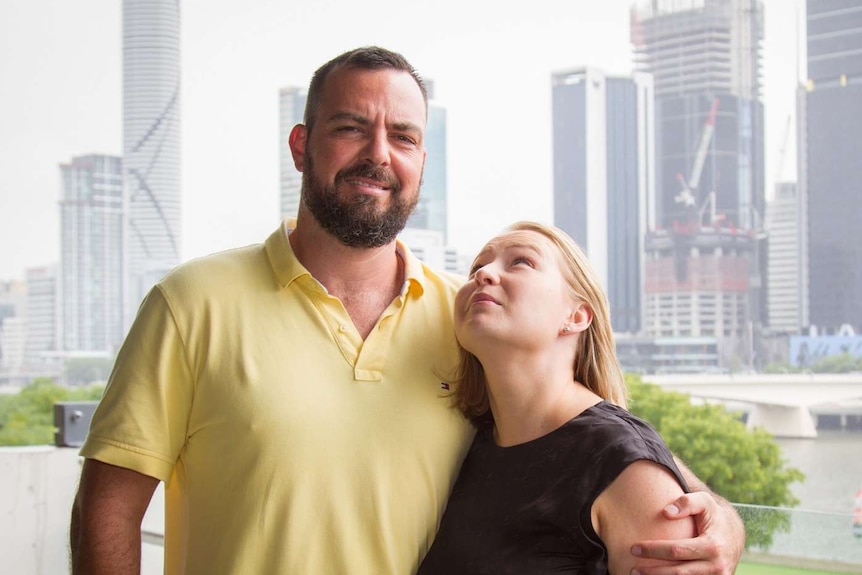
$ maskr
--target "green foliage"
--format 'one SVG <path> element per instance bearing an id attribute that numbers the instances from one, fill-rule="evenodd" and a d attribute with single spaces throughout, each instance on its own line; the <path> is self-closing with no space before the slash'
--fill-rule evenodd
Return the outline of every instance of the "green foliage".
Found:
<path id="1" fill-rule="evenodd" d="M 817 570 L 779 565 L 763 564 L 741 561 L 736 570 L 736 575 L 841 575 L 841 572 Z"/>
<path id="2" fill-rule="evenodd" d="M 846 352 L 838 355 L 824 357 L 820 359 L 811 367 L 811 371 L 815 373 L 845 373 L 858 372 L 862 371 L 862 357 L 858 357 Z"/>
<path id="3" fill-rule="evenodd" d="M 48 378 L 38 378 L 24 388 L 16 395 L 0 396 L 0 446 L 14 446 L 54 444 L 53 404 L 57 402 L 66 401 L 87 401 L 100 399 L 104 386 L 90 386 L 78 388 L 69 388 L 58 385 Z"/>
<path id="4" fill-rule="evenodd" d="M 786 363 L 771 363 L 764 368 L 764 373 L 832 373 L 836 374 L 841 373 L 849 373 L 862 372 L 862 357 L 853 355 L 847 352 L 836 355 L 821 357 L 812 365 L 804 367 L 796 367 Z"/>
<path id="5" fill-rule="evenodd" d="M 627 376 L 631 411 L 650 422 L 658 430 L 673 453 L 687 465 L 711 489 L 731 502 L 776 507 L 792 507 L 799 503 L 790 490 L 791 483 L 804 481 L 804 474 L 798 469 L 787 467 L 779 446 L 769 434 L 760 429 L 750 430 L 735 416 L 719 405 L 692 405 L 687 395 L 663 390 L 654 385 L 645 384 L 636 376 Z M 779 511 L 746 523 L 747 544 L 767 548 L 771 544 L 773 532 L 789 530 L 789 515 Z"/>
<path id="6" fill-rule="evenodd" d="M 806 370 L 803 368 L 795 367 L 787 363 L 774 362 L 765 366 L 762 371 L 768 374 L 784 374 L 801 373 Z"/>

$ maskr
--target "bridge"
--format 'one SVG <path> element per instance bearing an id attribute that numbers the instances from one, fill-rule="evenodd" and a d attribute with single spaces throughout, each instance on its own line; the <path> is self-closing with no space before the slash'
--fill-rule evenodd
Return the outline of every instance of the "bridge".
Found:
<path id="1" fill-rule="evenodd" d="M 708 401 L 737 402 L 751 405 L 747 423 L 749 428 L 760 427 L 777 437 L 817 437 L 816 427 L 810 408 L 831 406 L 862 400 L 862 373 L 846 374 L 801 374 L 666 374 L 641 376 L 644 382 L 658 385 L 666 390 L 679 392 Z"/>

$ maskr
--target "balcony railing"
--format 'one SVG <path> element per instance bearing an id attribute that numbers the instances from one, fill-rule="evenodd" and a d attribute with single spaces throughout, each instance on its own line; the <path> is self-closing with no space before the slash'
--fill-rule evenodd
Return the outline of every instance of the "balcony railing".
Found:
<path id="1" fill-rule="evenodd" d="M 69 515 L 82 461 L 75 448 L 38 447 L 0 448 L 0 530 L 4 535 L 0 540 L 0 556 L 5 567 L 11 566 L 14 573 L 53 574 L 67 572 Z M 862 537 L 856 535 L 849 509 L 847 514 L 824 513 L 803 509 L 785 509 L 740 505 L 736 507 L 745 520 L 749 533 L 753 534 L 778 524 L 785 529 L 775 532 L 768 548 L 751 548 L 737 573 L 747 575 L 750 564 L 761 563 L 816 570 L 822 573 L 847 573 L 862 574 Z M 164 508 L 163 489 L 159 487 L 143 522 L 142 574 L 162 573 Z M 771 575 L 779 575 L 781 570 L 770 570 Z"/>

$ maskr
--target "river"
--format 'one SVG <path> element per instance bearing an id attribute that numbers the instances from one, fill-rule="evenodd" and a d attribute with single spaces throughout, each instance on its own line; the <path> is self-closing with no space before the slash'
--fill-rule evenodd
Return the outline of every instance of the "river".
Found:
<path id="1" fill-rule="evenodd" d="M 793 492 L 800 501 L 793 513 L 791 533 L 777 535 L 769 553 L 790 557 L 802 558 L 851 564 L 862 567 L 862 538 L 853 537 L 852 516 L 855 494 L 862 488 L 862 432 L 834 431 L 820 430 L 816 439 L 777 439 L 788 465 L 799 469 L 806 475 L 805 482 L 792 485 Z"/>
<path id="2" fill-rule="evenodd" d="M 804 483 L 794 485 L 793 492 L 800 500 L 799 508 L 817 512 L 849 514 L 852 510 L 855 494 L 862 486 L 862 432 L 819 431 L 817 439 L 777 439 L 790 466 L 800 469 L 806 476 Z"/>

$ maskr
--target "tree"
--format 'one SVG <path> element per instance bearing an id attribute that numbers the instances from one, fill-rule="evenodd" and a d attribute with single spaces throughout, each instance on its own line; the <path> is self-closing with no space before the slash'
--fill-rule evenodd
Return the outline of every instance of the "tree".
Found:
<path id="1" fill-rule="evenodd" d="M 805 367 L 796 367 L 786 363 L 775 362 L 767 365 L 763 372 L 767 373 L 801 373 L 805 372 L 816 373 L 851 373 L 862 372 L 862 357 L 854 355 L 848 352 L 839 353 L 841 354 L 818 357 L 813 364 Z"/>
<path id="2" fill-rule="evenodd" d="M 693 405 L 686 394 L 665 391 L 657 386 L 643 383 L 638 376 L 628 375 L 627 379 L 631 411 L 650 422 L 659 432 L 674 454 L 714 491 L 728 500 L 735 503 L 774 507 L 793 507 L 799 502 L 790 489 L 790 484 L 804 480 L 804 473 L 788 466 L 782 457 L 780 448 L 771 435 L 761 429 L 749 430 L 737 417 L 718 405 Z M 746 523 L 747 545 L 768 548 L 775 532 L 788 530 L 790 523 L 789 513 L 782 511 L 755 517 L 742 517 Z"/>
<path id="3" fill-rule="evenodd" d="M 54 403 L 62 401 L 79 401 L 98 400 L 101 396 L 104 387 L 98 385 L 72 389 L 58 385 L 50 378 L 38 378 L 15 395 L 0 396 L 0 446 L 13 446 L 54 444 L 54 431 L 53 410 Z"/>
<path id="4" fill-rule="evenodd" d="M 802 373 L 808 369 L 806 368 L 793 366 L 788 363 L 780 362 L 772 362 L 765 366 L 762 372 L 766 374 L 783 374 Z"/>
<path id="5" fill-rule="evenodd" d="M 849 373 L 862 371 L 862 357 L 858 357 L 853 355 L 848 352 L 844 352 L 837 355 L 822 357 L 811 367 L 811 371 L 818 373 Z"/>

